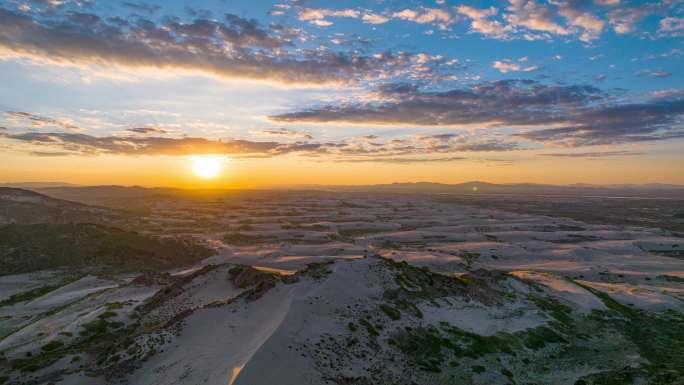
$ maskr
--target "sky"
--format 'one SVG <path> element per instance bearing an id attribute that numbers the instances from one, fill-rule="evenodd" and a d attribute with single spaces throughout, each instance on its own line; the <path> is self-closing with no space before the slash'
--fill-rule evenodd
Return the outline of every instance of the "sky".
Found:
<path id="1" fill-rule="evenodd" d="M 329 1 L 299 0 L 201 1 L 1 0 L 0 11 L 0 182 L 55 181 L 85 184 L 242 188 L 318 184 L 364 184 L 425 181 L 452 183 L 479 180 L 497 183 L 531 182 L 555 184 L 684 183 L 684 2 L 677 0 L 518 0 L 496 1 L 417 0 Z"/>

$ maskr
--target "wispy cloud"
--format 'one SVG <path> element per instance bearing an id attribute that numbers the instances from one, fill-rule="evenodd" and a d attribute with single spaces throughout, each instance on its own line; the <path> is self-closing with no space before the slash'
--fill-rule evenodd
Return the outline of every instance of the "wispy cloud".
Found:
<path id="1" fill-rule="evenodd" d="M 129 20 L 113 18 L 104 19 L 95 14 L 71 12 L 48 21 L 0 8 L 0 48 L 17 56 L 39 57 L 44 60 L 78 64 L 104 64 L 128 67 L 149 67 L 196 71 L 214 76 L 272 81 L 293 84 L 319 84 L 347 82 L 357 79 L 386 76 L 406 64 L 400 57 L 387 52 L 367 57 L 356 52 L 332 52 L 328 50 L 307 50 L 294 48 L 293 39 L 299 31 L 277 25 L 271 25 L 265 28 L 255 21 L 228 14 L 221 21 L 201 19 L 186 23 L 168 18 L 162 25 L 140 17 Z"/>
<path id="2" fill-rule="evenodd" d="M 155 4 L 151 4 L 142 2 L 131 2 L 125 1 L 121 3 L 124 7 L 126 7 L 138 12 L 143 12 L 152 14 L 161 10 L 161 6 Z"/>
<path id="3" fill-rule="evenodd" d="M 403 164 L 437 163 L 460 161 L 468 159 L 464 157 L 443 157 L 441 158 L 359 158 L 335 159 L 334 162 L 339 163 L 380 163 Z"/>
<path id="4" fill-rule="evenodd" d="M 642 153 L 638 152 L 619 150 L 621 151 L 614 151 L 592 152 L 583 152 L 561 153 L 553 153 L 539 154 L 542 156 L 549 157 L 572 158 L 595 158 L 614 157 L 633 156 L 642 155 Z"/>
<path id="5" fill-rule="evenodd" d="M 128 129 L 117 135 L 96 136 L 82 133 L 56 132 L 19 132 L 4 130 L 0 132 L 0 139 L 11 147 L 14 143 L 22 145 L 16 149 L 44 156 L 92 156 L 97 155 L 152 156 L 227 155 L 241 157 L 269 157 L 296 154 L 312 157 L 324 156 L 338 158 L 362 158 L 367 159 L 410 158 L 417 162 L 421 159 L 433 159 L 435 154 L 451 154 L 471 152 L 493 152 L 510 151 L 517 148 L 517 144 L 495 138 L 479 137 L 475 138 L 456 134 L 414 135 L 398 138 L 383 139 L 374 135 L 355 137 L 336 141 L 312 142 L 313 136 L 304 131 L 281 129 L 270 129 L 257 132 L 256 136 L 274 136 L 297 140 L 288 142 L 250 140 L 229 138 L 223 139 L 212 139 L 200 137 L 176 137 L 168 135 L 160 136 L 159 130 L 143 128 Z M 128 133 L 142 134 L 132 136 Z"/>
<path id="6" fill-rule="evenodd" d="M 537 71 L 541 68 L 535 65 L 531 66 L 522 66 L 516 63 L 509 62 L 505 61 L 498 61 L 498 60 L 493 63 L 492 68 L 498 69 L 497 70 L 502 73 L 517 72 L 533 72 Z"/>
<path id="7" fill-rule="evenodd" d="M 38 128 L 49 127 L 58 127 L 65 130 L 74 131 L 81 131 L 81 128 L 67 120 L 45 117 L 34 113 L 19 111 L 11 111 L 4 113 L 10 121 L 14 121 L 20 124 L 27 122 L 32 127 Z"/>
<path id="8" fill-rule="evenodd" d="M 453 13 L 450 10 L 437 8 L 421 8 L 413 9 L 408 8 L 392 14 L 393 18 L 414 22 L 420 24 L 434 24 L 438 26 L 442 29 L 447 29 L 452 25 L 459 21 L 458 17 Z"/>
<path id="9" fill-rule="evenodd" d="M 513 135 L 519 138 L 568 146 L 577 146 L 629 142 L 664 140 L 684 137 L 684 98 L 675 96 L 670 98 L 656 98 L 642 102 L 626 102 L 618 103 L 597 88 L 587 85 L 547 85 L 532 81 L 507 80 L 480 84 L 471 88 L 443 91 L 422 91 L 414 86 L 403 84 L 389 84 L 379 88 L 374 101 L 323 106 L 295 112 L 272 116 L 272 120 L 281 122 L 338 123 L 437 126 L 519 127 L 524 131 Z"/>
<path id="10" fill-rule="evenodd" d="M 352 9 L 343 9 L 337 10 L 321 8 L 303 8 L 298 14 L 299 20 L 306 21 L 319 26 L 324 27 L 332 25 L 334 23 L 325 18 L 332 17 L 337 17 L 358 18 L 362 15 L 359 11 Z"/>
<path id="11" fill-rule="evenodd" d="M 267 129 L 256 132 L 256 135 L 261 136 L 279 137 L 296 138 L 302 138 L 308 140 L 313 140 L 313 135 L 307 131 L 286 129 L 287 128 L 276 128 L 274 129 Z"/>
<path id="12" fill-rule="evenodd" d="M 137 134 L 145 134 L 143 135 L 152 134 L 163 134 L 167 133 L 167 131 L 160 128 L 152 127 L 132 127 L 134 128 L 129 128 L 125 131 Z"/>

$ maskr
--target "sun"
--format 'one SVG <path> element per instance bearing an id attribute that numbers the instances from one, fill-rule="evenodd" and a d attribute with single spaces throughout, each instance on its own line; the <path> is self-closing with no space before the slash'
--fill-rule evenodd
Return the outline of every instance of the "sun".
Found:
<path id="1" fill-rule="evenodd" d="M 195 175 L 202 178 L 209 179 L 218 176 L 222 168 L 222 160 L 220 157 L 210 156 L 203 156 L 201 157 L 195 157 L 191 158 L 192 165 L 192 169 Z"/>

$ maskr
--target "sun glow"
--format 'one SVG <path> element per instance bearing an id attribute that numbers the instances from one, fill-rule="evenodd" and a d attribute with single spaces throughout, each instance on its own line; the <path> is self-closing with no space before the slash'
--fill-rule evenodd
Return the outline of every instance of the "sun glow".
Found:
<path id="1" fill-rule="evenodd" d="M 216 177 L 221 172 L 223 159 L 221 157 L 211 156 L 203 156 L 201 157 L 194 157 L 190 159 L 192 163 L 192 169 L 195 175 L 202 178 L 208 179 Z"/>

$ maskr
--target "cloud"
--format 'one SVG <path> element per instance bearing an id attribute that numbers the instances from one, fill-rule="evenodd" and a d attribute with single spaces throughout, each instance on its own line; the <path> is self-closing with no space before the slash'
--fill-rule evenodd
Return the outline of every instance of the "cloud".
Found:
<path id="1" fill-rule="evenodd" d="M 433 163 L 441 163 L 445 162 L 460 161 L 468 158 L 462 157 L 443 157 L 441 158 L 349 158 L 337 159 L 333 162 L 340 163 L 367 163 L 371 162 L 378 163 L 405 164 Z"/>
<path id="2" fill-rule="evenodd" d="M 492 66 L 494 68 L 498 70 L 502 73 L 515 72 L 534 72 L 540 69 L 540 67 L 535 65 L 536 66 L 531 66 L 523 67 L 518 64 L 514 63 L 510 63 L 502 61 L 495 61 Z"/>
<path id="3" fill-rule="evenodd" d="M 588 12 L 581 11 L 571 5 L 573 3 L 568 3 L 561 7 L 559 11 L 559 14 L 564 17 L 570 26 L 581 30 L 580 39 L 585 42 L 589 42 L 598 38 L 602 34 L 605 24 L 605 22 L 597 17 Z"/>
<path id="4" fill-rule="evenodd" d="M 658 99 L 672 99 L 681 97 L 684 98 L 684 89 L 664 89 L 666 90 L 661 90 L 653 91 L 651 94 L 653 98 Z"/>
<path id="5" fill-rule="evenodd" d="M 463 5 L 457 6 L 457 12 L 471 19 L 471 25 L 470 30 L 473 32 L 477 32 L 489 37 L 500 38 L 506 38 L 511 30 L 498 21 L 489 19 L 489 18 L 497 15 L 497 9 L 494 7 L 483 9 L 479 9 Z"/>
<path id="6" fill-rule="evenodd" d="M 658 141 L 684 138 L 684 127 L 681 122 L 684 117 L 684 98 L 676 97 L 674 98 L 658 98 L 639 103 L 611 104 L 586 107 L 573 111 L 569 111 L 570 115 L 565 121 L 565 125 L 560 127 L 535 130 L 519 134 L 517 136 L 540 142 L 549 142 L 566 146 L 576 146 L 638 142 Z"/>
<path id="7" fill-rule="evenodd" d="M 326 27 L 332 25 L 333 23 L 327 20 L 326 17 L 336 17 L 359 18 L 361 14 L 358 10 L 348 9 L 336 10 L 320 8 L 303 8 L 298 14 L 298 19 L 301 21 L 306 21 L 316 25 Z"/>
<path id="8" fill-rule="evenodd" d="M 359 103 L 346 103 L 338 105 L 327 105 L 302 111 L 270 116 L 272 120 L 282 122 L 305 122 L 314 123 L 337 122 L 369 124 L 436 126 L 481 124 L 490 125 L 517 125 L 536 124 L 555 121 L 550 112 L 554 109 L 585 103 L 602 98 L 601 92 L 594 87 L 582 85 L 572 86 L 545 85 L 532 81 L 506 80 L 502 81 L 482 83 L 471 88 L 455 89 L 441 92 L 435 91 L 421 91 L 414 85 L 403 83 L 391 83 L 380 86 L 375 93 L 376 100 Z"/>
<path id="9" fill-rule="evenodd" d="M 127 132 L 131 132 L 137 134 L 164 134 L 168 132 L 164 130 L 159 128 L 151 127 L 132 127 L 134 128 L 130 128 L 126 129 Z"/>
<path id="10" fill-rule="evenodd" d="M 563 27 L 555 22 L 553 13 L 550 8 L 545 5 L 538 3 L 533 0 L 509 0 L 510 6 L 506 9 L 510 12 L 504 16 L 511 26 L 520 27 L 524 27 L 531 30 L 536 31 L 546 32 L 558 35 L 566 35 L 570 33 Z"/>
<path id="11" fill-rule="evenodd" d="M 312 142 L 313 136 L 307 132 L 281 128 L 259 131 L 254 135 L 283 137 L 297 140 L 292 142 L 261 141 L 237 139 L 210 139 L 199 137 L 181 137 L 137 135 L 127 135 L 126 132 L 143 133 L 158 133 L 154 130 L 142 128 L 127 130 L 119 135 L 96 136 L 82 133 L 54 132 L 16 132 L 0 131 L 0 139 L 11 144 L 19 144 L 19 149 L 38 156 L 84 156 L 107 155 L 144 156 L 228 155 L 236 157 L 254 157 L 263 158 L 294 154 L 310 157 L 326 156 L 326 159 L 355 158 L 373 159 L 380 158 L 430 157 L 435 154 L 453 154 L 467 152 L 493 152 L 517 150 L 517 144 L 496 138 L 474 137 L 453 134 L 417 135 L 386 139 L 373 135 L 345 139 L 340 141 Z"/>
<path id="12" fill-rule="evenodd" d="M 635 28 L 636 23 L 648 15 L 650 11 L 645 8 L 619 8 L 608 13 L 608 20 L 614 31 L 619 34 L 624 34 L 632 32 Z"/>
<path id="13" fill-rule="evenodd" d="M 521 38 L 529 40 L 550 39 L 552 35 L 567 36 L 578 35 L 580 40 L 588 42 L 599 38 L 603 31 L 606 23 L 600 18 L 584 9 L 587 5 L 586 1 L 570 0 L 549 1 L 547 5 L 531 0 L 509 0 L 509 6 L 505 8 L 501 21 L 496 19 L 499 13 L 498 9 L 494 7 L 480 9 L 464 5 L 456 7 L 458 13 L 467 17 L 471 20 L 470 32 L 477 32 L 491 38 L 504 39 Z M 559 18 L 563 18 L 567 24 L 561 25 Z"/>
<path id="14" fill-rule="evenodd" d="M 365 13 L 362 17 L 362 19 L 364 23 L 377 25 L 387 23 L 390 19 L 390 18 L 379 14 L 369 13 Z"/>
<path id="15" fill-rule="evenodd" d="M 257 142 L 242 140 L 213 140 L 202 138 L 185 137 L 177 138 L 138 136 L 110 136 L 98 137 L 86 134 L 56 132 L 50 133 L 25 132 L 21 133 L 4 133 L 0 134 L 3 138 L 40 146 L 45 146 L 74 155 L 96 155 L 103 154 L 126 155 L 191 155 L 224 154 L 228 155 L 241 154 L 268 153 L 286 151 L 286 148 L 279 148 L 280 144 L 275 142 Z"/>
<path id="16" fill-rule="evenodd" d="M 458 17 L 445 9 L 431 8 L 420 8 L 416 9 L 406 9 L 392 14 L 392 18 L 414 22 L 420 24 L 431 24 L 438 25 L 442 29 L 447 29 L 458 21 Z"/>
<path id="17" fill-rule="evenodd" d="M 313 135 L 306 131 L 294 130 L 282 128 L 278 128 L 274 129 L 268 129 L 260 131 L 257 134 L 261 136 L 284 137 L 293 138 L 301 138 L 309 140 L 313 139 Z"/>
<path id="18" fill-rule="evenodd" d="M 665 34 L 671 36 L 681 36 L 684 32 L 684 17 L 679 18 L 673 17 L 667 17 L 660 20 L 658 33 Z"/>
<path id="19" fill-rule="evenodd" d="M 32 5 L 45 6 L 49 7 L 50 8 L 55 8 L 65 4 L 67 0 L 29 0 L 29 1 Z"/>
<path id="20" fill-rule="evenodd" d="M 58 127 L 65 130 L 72 131 L 81 131 L 81 128 L 66 120 L 50 118 L 27 112 L 19 111 L 10 111 L 5 113 L 9 120 L 19 122 L 19 123 L 28 122 L 31 126 L 36 128 L 51 127 Z"/>
<path id="21" fill-rule="evenodd" d="M 198 71 L 211 76 L 272 81 L 291 84 L 319 84 L 347 82 L 362 78 L 367 79 L 392 73 L 402 65 L 401 57 L 388 53 L 367 56 L 354 52 L 333 52 L 329 50 L 294 49 L 292 41 L 297 32 L 275 24 L 263 29 L 256 21 L 228 14 L 220 21 L 200 19 L 187 23 L 169 19 L 160 24 L 141 18 L 114 21 L 91 14 L 73 12 L 54 20 L 43 20 L 19 14 L 0 8 L 0 48 L 17 56 L 36 57 L 46 60 L 83 65 L 110 65 L 134 68 L 146 67 Z"/>
<path id="22" fill-rule="evenodd" d="M 33 156 L 40 157 L 60 157 L 71 156 L 74 154 L 73 153 L 61 151 L 33 151 L 29 153 L 29 154 Z"/>
<path id="23" fill-rule="evenodd" d="M 672 18 L 670 15 L 676 12 L 677 7 L 681 6 L 681 2 L 674 0 L 662 0 L 653 2 L 644 2 L 639 5 L 627 7 L 616 8 L 607 13 L 608 23 L 612 26 L 614 31 L 619 34 L 625 34 L 633 32 L 636 28 L 636 24 L 643 19 L 654 14 L 663 14 L 666 16 L 663 20 Z M 675 22 L 676 26 L 676 18 L 673 18 Z"/>
<path id="24" fill-rule="evenodd" d="M 664 140 L 684 137 L 684 98 L 675 95 L 669 98 L 655 98 L 641 102 L 620 102 L 594 87 L 586 85 L 548 85 L 528 80 L 507 80 L 480 84 L 469 88 L 454 89 L 447 91 L 422 91 L 415 86 L 399 83 L 386 84 L 377 90 L 374 100 L 365 102 L 349 102 L 336 105 L 327 105 L 270 117 L 273 121 L 284 122 L 329 123 L 435 126 L 519 127 L 522 132 L 515 133 L 513 137 L 565 146 L 578 146 Z"/>
<path id="25" fill-rule="evenodd" d="M 583 152 L 561 153 L 554 153 L 538 154 L 541 156 L 549 157 L 572 158 L 597 158 L 612 157 L 633 156 L 642 155 L 642 153 L 622 150 L 624 151 L 614 151 L 592 152 Z"/>
<path id="26" fill-rule="evenodd" d="M 639 76 L 647 76 L 655 78 L 665 78 L 669 77 L 673 74 L 669 72 L 664 70 L 653 70 L 647 69 L 637 72 L 638 77 Z"/>
<path id="27" fill-rule="evenodd" d="M 152 14 L 158 12 L 161 8 L 161 6 L 155 4 L 151 4 L 139 2 L 121 2 L 122 6 L 132 9 L 139 12 L 143 12 Z"/>

